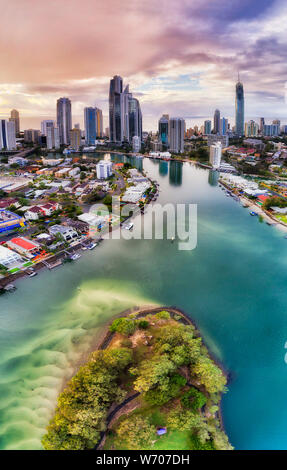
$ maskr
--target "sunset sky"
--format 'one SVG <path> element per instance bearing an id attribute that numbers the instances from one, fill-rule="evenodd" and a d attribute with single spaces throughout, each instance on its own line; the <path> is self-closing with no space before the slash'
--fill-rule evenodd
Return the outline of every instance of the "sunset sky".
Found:
<path id="1" fill-rule="evenodd" d="M 287 78 L 287 2 L 283 0 L 196 0 L 100 0 L 0 0 L 1 14 L 0 43 L 0 117 L 7 118 L 11 108 L 19 109 L 21 116 L 21 128 L 40 128 L 41 119 L 55 118 L 56 98 L 67 95 L 72 101 L 73 123 L 83 123 L 83 108 L 88 105 L 96 105 L 103 109 L 105 128 L 107 124 L 109 79 L 116 74 L 121 75 L 141 104 L 143 113 L 143 130 L 157 129 L 157 121 L 162 113 L 184 117 L 187 121 L 187 125 L 197 123 L 201 125 L 204 119 L 212 117 L 215 108 L 219 108 L 224 116 L 234 122 L 234 90 L 238 70 L 245 89 L 246 120 L 263 116 L 268 120 L 278 118 L 287 124 L 287 105 L 285 101 L 285 82 Z"/>

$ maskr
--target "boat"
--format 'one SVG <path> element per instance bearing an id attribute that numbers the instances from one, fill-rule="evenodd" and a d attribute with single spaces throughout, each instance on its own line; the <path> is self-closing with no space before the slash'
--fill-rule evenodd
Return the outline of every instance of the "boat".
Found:
<path id="1" fill-rule="evenodd" d="M 97 246 L 97 243 L 92 243 L 88 245 L 87 248 L 87 249 L 92 250 Z"/>
<path id="2" fill-rule="evenodd" d="M 70 256 L 70 259 L 74 261 L 80 258 L 82 256 L 80 254 L 76 253 Z"/>
<path id="3" fill-rule="evenodd" d="M 82 245 L 82 250 L 85 251 L 89 248 L 85 245 Z"/>
<path id="4" fill-rule="evenodd" d="M 35 271 L 31 269 L 32 270 L 27 270 L 27 273 L 29 277 L 33 277 L 37 275 L 38 273 Z"/>
<path id="5" fill-rule="evenodd" d="M 10 292 L 16 290 L 16 289 L 15 285 L 11 284 L 7 284 L 4 288 L 5 291 Z"/>
<path id="6" fill-rule="evenodd" d="M 250 215 L 253 216 L 258 216 L 258 213 L 253 211 L 250 211 Z"/>

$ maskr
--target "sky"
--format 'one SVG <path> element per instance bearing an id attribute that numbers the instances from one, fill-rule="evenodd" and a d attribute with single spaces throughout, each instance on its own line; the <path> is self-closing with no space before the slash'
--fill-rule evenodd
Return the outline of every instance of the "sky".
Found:
<path id="1" fill-rule="evenodd" d="M 110 78 L 117 74 L 122 76 L 125 84 L 129 83 L 131 92 L 141 101 L 144 130 L 156 130 L 159 117 L 164 113 L 185 118 L 187 125 L 202 124 L 204 119 L 211 119 L 216 108 L 234 124 L 234 95 L 238 72 L 244 85 L 245 97 L 245 120 L 256 119 L 264 116 L 268 122 L 278 118 L 287 125 L 287 104 L 285 99 L 287 74 L 287 4 L 286 0 L 189 0 L 52 0 L 0 0 L 1 21 L 0 38 L 0 117 L 7 118 L 12 108 L 19 109 L 21 120 L 21 129 L 32 127 L 39 129 L 41 120 L 55 118 L 57 97 L 68 96 L 72 101 L 73 123 L 83 124 L 83 110 L 85 106 L 99 106 L 103 111 L 105 128 L 108 124 L 108 95 Z"/>

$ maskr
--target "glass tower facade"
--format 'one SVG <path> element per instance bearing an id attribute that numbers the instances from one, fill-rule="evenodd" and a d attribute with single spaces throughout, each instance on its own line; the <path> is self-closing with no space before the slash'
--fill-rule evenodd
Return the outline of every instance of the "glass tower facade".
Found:
<path id="1" fill-rule="evenodd" d="M 169 118 L 166 116 L 162 116 L 159 121 L 159 137 L 161 141 L 164 146 L 168 146 L 169 127 Z"/>
<path id="2" fill-rule="evenodd" d="M 235 109 L 236 133 L 239 137 L 244 135 L 244 92 L 243 85 L 239 80 L 236 85 Z"/>
<path id="3" fill-rule="evenodd" d="M 91 146 L 95 145 L 96 137 L 97 137 L 96 132 L 96 109 L 92 107 L 86 107 L 84 110 L 85 133 L 85 141 L 87 145 Z"/>

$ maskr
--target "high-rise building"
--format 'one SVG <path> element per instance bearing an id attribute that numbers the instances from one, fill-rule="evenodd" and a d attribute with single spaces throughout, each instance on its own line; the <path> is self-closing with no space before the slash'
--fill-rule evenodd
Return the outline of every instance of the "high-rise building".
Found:
<path id="1" fill-rule="evenodd" d="M 250 137 L 256 137 L 258 136 L 259 128 L 258 124 L 253 120 L 251 120 L 247 123 L 245 123 L 245 136 Z"/>
<path id="2" fill-rule="evenodd" d="M 177 153 L 182 153 L 184 150 L 184 138 L 185 126 L 185 122 L 183 118 L 170 118 L 169 125 L 169 134 L 170 142 L 169 146 L 171 151 Z"/>
<path id="3" fill-rule="evenodd" d="M 84 115 L 85 135 L 85 141 L 86 145 L 93 146 L 95 145 L 96 137 L 97 137 L 96 130 L 96 112 L 95 108 L 91 107 L 88 107 L 84 108 Z"/>
<path id="4" fill-rule="evenodd" d="M 36 129 L 27 129 L 25 130 L 24 131 L 24 141 L 28 143 L 31 143 L 38 144 L 40 140 L 40 130 Z"/>
<path id="5" fill-rule="evenodd" d="M 130 94 L 132 96 L 129 96 L 128 101 L 128 140 L 131 142 L 134 136 L 138 136 L 141 142 L 142 138 L 142 116 L 139 101 Z"/>
<path id="6" fill-rule="evenodd" d="M 236 85 L 235 107 L 235 120 L 236 124 L 235 126 L 236 130 L 236 134 L 239 136 L 243 136 L 244 134 L 244 93 L 243 84 L 239 81 L 239 77 L 238 76 L 238 81 Z"/>
<path id="7" fill-rule="evenodd" d="M 280 132 L 280 128 L 278 124 L 272 124 L 270 125 L 264 125 L 264 127 L 263 132 L 264 136 L 278 136 Z"/>
<path id="8" fill-rule="evenodd" d="M 96 133 L 97 137 L 102 138 L 103 136 L 103 119 L 102 110 L 98 108 L 94 108 L 96 109 Z"/>
<path id="9" fill-rule="evenodd" d="M 141 146 L 141 142 L 139 136 L 135 135 L 134 137 L 133 135 L 132 142 L 133 152 L 138 153 L 140 150 Z"/>
<path id="10" fill-rule="evenodd" d="M 84 110 L 85 135 L 85 144 L 93 146 L 95 144 L 97 137 L 103 138 L 103 123 L 102 110 L 96 107 L 86 107 Z"/>
<path id="11" fill-rule="evenodd" d="M 20 132 L 20 123 L 19 112 L 15 109 L 13 109 L 10 114 L 9 122 L 10 121 L 15 123 L 15 130 L 16 136 L 19 136 Z"/>
<path id="12" fill-rule="evenodd" d="M 112 174 L 112 162 L 101 160 L 96 166 L 97 174 L 97 178 L 100 179 L 105 179 L 109 178 Z"/>
<path id="13" fill-rule="evenodd" d="M 72 121 L 71 102 L 69 98 L 62 97 L 57 100 L 57 125 L 59 129 L 60 143 L 62 145 L 70 145 L 70 132 L 72 128 Z"/>
<path id="14" fill-rule="evenodd" d="M 217 108 L 214 113 L 214 124 L 213 133 L 216 134 L 220 134 L 220 112 Z"/>
<path id="15" fill-rule="evenodd" d="M 214 169 L 218 169 L 220 167 L 222 151 L 222 147 L 221 142 L 216 142 L 216 143 L 210 146 L 210 157 L 209 161 L 212 166 Z"/>
<path id="16" fill-rule="evenodd" d="M 15 123 L 14 121 L 0 120 L 0 150 L 2 149 L 11 150 L 15 150 L 16 148 L 16 140 Z"/>
<path id="17" fill-rule="evenodd" d="M 109 101 L 109 120 L 110 140 L 113 142 L 117 142 L 119 143 L 123 141 L 124 131 L 124 125 L 123 94 L 123 79 L 119 76 L 115 76 L 110 80 Z"/>
<path id="18" fill-rule="evenodd" d="M 60 146 L 59 127 L 51 126 L 50 125 L 46 127 L 46 135 L 47 149 L 51 150 L 52 149 L 58 149 L 61 147 Z"/>
<path id="19" fill-rule="evenodd" d="M 264 131 L 265 120 L 264 117 L 261 117 L 260 120 L 260 131 L 262 135 Z"/>
<path id="20" fill-rule="evenodd" d="M 132 142 L 132 138 L 136 135 L 142 140 L 142 115 L 139 101 L 133 97 L 129 90 L 129 85 L 127 85 L 123 92 L 123 83 L 122 78 L 118 76 L 114 76 L 110 81 L 109 102 L 109 119 L 110 127 L 109 125 L 110 140 L 116 143 L 120 143 L 124 141 Z"/>
<path id="21" fill-rule="evenodd" d="M 225 135 L 227 134 L 228 128 L 228 119 L 227 119 L 223 117 L 222 118 L 220 121 L 220 134 L 224 136 Z"/>
<path id="22" fill-rule="evenodd" d="M 43 120 L 41 123 L 41 131 L 42 135 L 47 136 L 47 128 L 50 127 L 54 127 L 55 125 L 55 124 L 54 120 Z"/>
<path id="23" fill-rule="evenodd" d="M 206 135 L 210 135 L 211 133 L 211 127 L 212 125 L 211 120 L 205 120 L 204 123 L 204 134 Z"/>
<path id="24" fill-rule="evenodd" d="M 70 145 L 73 150 L 77 151 L 80 149 L 81 145 L 81 129 L 74 127 L 70 132 Z"/>
<path id="25" fill-rule="evenodd" d="M 159 129 L 159 139 L 161 140 L 162 144 L 163 145 L 167 147 L 169 142 L 169 115 L 165 114 L 159 119 L 158 127 Z"/>

